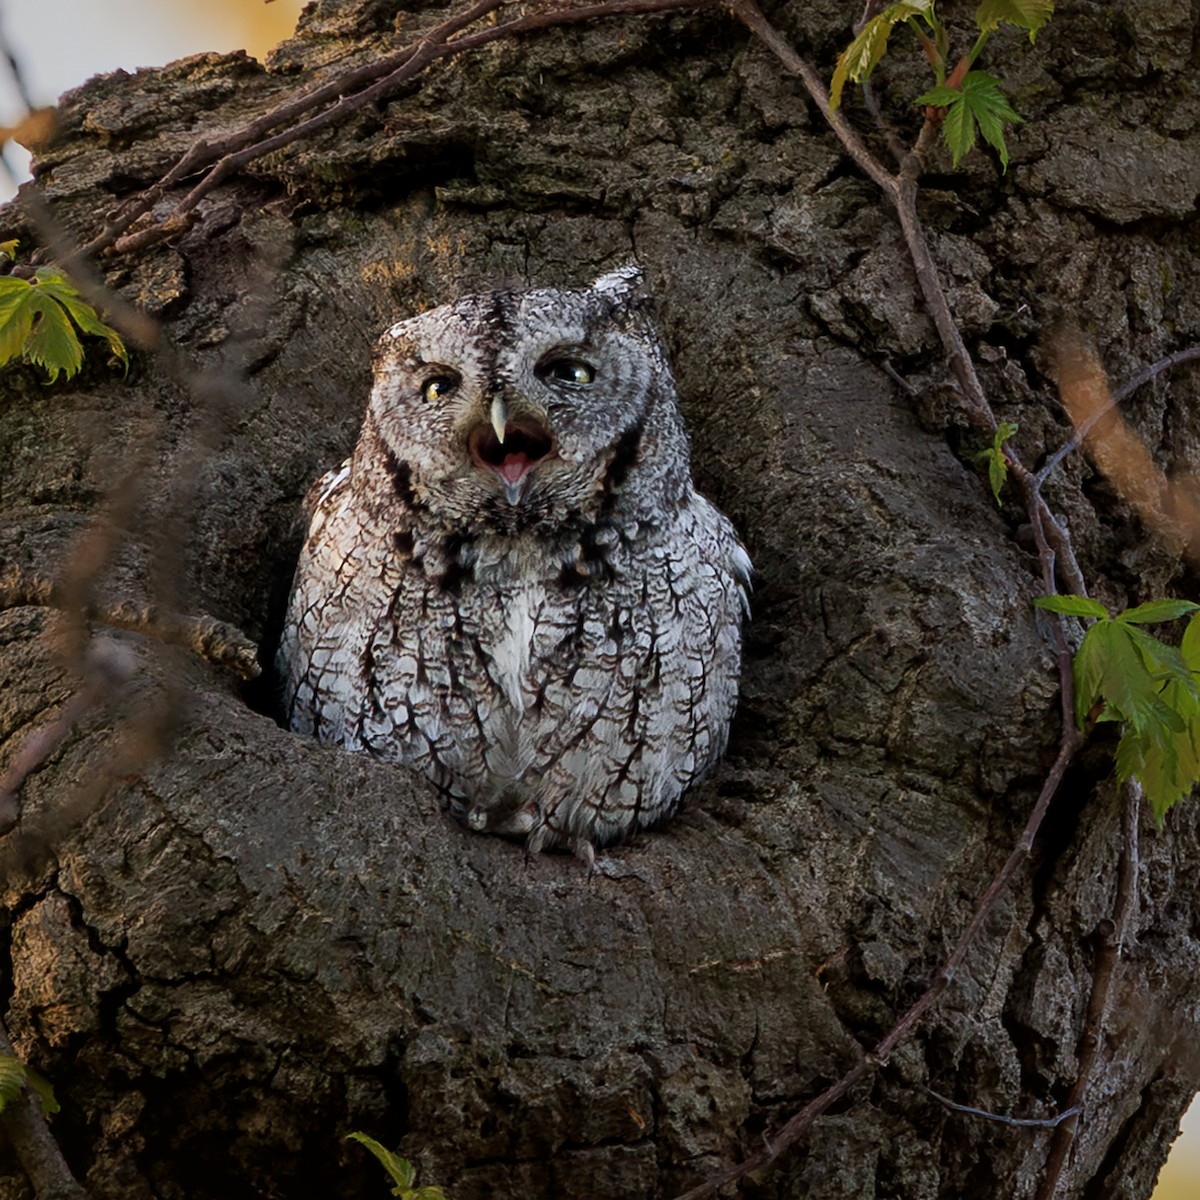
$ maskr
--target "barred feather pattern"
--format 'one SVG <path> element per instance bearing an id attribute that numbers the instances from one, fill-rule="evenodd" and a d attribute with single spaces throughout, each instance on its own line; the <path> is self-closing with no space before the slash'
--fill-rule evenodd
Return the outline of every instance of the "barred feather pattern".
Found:
<path id="1" fill-rule="evenodd" d="M 298 733 L 415 768 L 438 785 L 458 819 L 477 831 L 523 836 L 532 851 L 564 846 L 591 863 L 595 850 L 672 815 L 686 790 L 716 763 L 725 748 L 736 696 L 751 564 L 729 521 L 694 490 L 673 380 L 635 271 L 626 267 L 578 291 L 493 292 L 462 299 L 394 325 L 380 340 L 368 413 L 353 456 L 313 485 L 310 527 L 297 569 L 278 657 L 287 722 Z"/>

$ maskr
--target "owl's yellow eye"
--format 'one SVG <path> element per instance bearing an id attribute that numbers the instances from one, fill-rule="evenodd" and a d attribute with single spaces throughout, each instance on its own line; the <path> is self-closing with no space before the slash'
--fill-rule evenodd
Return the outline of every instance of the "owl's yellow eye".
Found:
<path id="1" fill-rule="evenodd" d="M 422 390 L 423 397 L 427 402 L 434 403 L 444 398 L 457 386 L 458 379 L 448 376 L 438 376 L 427 379 Z"/>
<path id="2" fill-rule="evenodd" d="M 564 358 L 550 361 L 541 368 L 541 373 L 544 378 L 580 385 L 593 383 L 595 376 L 595 371 L 593 367 L 582 359 Z"/>

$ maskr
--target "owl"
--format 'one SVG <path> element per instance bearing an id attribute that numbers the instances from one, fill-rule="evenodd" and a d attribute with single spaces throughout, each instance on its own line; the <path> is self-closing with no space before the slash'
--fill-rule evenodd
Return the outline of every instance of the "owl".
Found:
<path id="1" fill-rule="evenodd" d="M 525 837 L 529 851 L 566 847 L 592 865 L 595 850 L 672 815 L 686 790 L 723 754 L 735 704 L 751 564 L 730 522 L 694 489 L 672 375 L 633 267 L 605 275 L 583 290 L 496 291 L 472 295 L 394 324 L 378 342 L 369 406 L 353 456 L 310 491 L 311 522 L 294 578 L 278 659 L 287 723 L 300 734 L 414 768 L 436 783 L 455 815 L 473 830 Z"/>

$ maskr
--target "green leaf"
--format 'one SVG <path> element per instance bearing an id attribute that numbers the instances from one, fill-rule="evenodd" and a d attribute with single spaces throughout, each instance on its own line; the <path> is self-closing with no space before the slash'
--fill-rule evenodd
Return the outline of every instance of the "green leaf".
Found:
<path id="1" fill-rule="evenodd" d="M 1144 630 L 1127 624 L 1128 635 L 1142 657 L 1148 673 L 1153 681 L 1158 685 L 1174 684 L 1182 688 L 1195 702 L 1199 697 L 1195 673 L 1187 667 L 1179 650 L 1160 641 Z M 1181 712 L 1179 704 L 1170 706 Z"/>
<path id="2" fill-rule="evenodd" d="M 990 486 L 997 505 L 1001 504 L 1000 492 L 1007 479 L 1008 469 L 1003 450 L 1003 443 L 1018 430 L 1019 425 L 1008 422 L 1001 422 L 998 426 L 991 446 L 978 454 L 977 457 L 987 461 Z"/>
<path id="3" fill-rule="evenodd" d="M 35 311 L 31 304 L 34 293 L 30 284 L 25 280 L 9 276 L 0 276 L 0 367 L 21 354 L 26 340 L 32 327 Z"/>
<path id="4" fill-rule="evenodd" d="M 43 1116 L 47 1118 L 59 1112 L 61 1108 L 55 1096 L 52 1085 L 46 1078 L 32 1068 L 26 1067 L 26 1081 L 29 1087 L 38 1097 L 41 1102 Z"/>
<path id="5" fill-rule="evenodd" d="M 54 1095 L 52 1085 L 39 1073 L 28 1067 L 19 1057 L 9 1054 L 0 1054 L 0 1113 L 6 1105 L 20 1097 L 26 1086 L 40 1099 L 43 1116 L 48 1117 L 60 1111 L 60 1107 Z"/>
<path id="6" fill-rule="evenodd" d="M 366 1147 L 383 1166 L 395 1184 L 394 1195 L 401 1195 L 403 1191 L 410 1190 L 414 1184 L 416 1172 L 411 1163 L 388 1150 L 378 1142 L 367 1135 L 357 1131 L 349 1134 L 347 1140 L 354 1140 Z"/>
<path id="7" fill-rule="evenodd" d="M 42 290 L 65 308 L 75 323 L 84 334 L 103 338 L 108 342 L 110 351 L 114 359 L 120 362 L 127 372 L 129 363 L 127 351 L 117 331 L 99 319 L 95 309 L 83 299 L 67 277 L 53 268 L 39 268 L 35 275 Z"/>
<path id="8" fill-rule="evenodd" d="M 1121 618 L 1097 620 L 1088 631 L 1075 658 L 1075 716 L 1081 728 L 1096 704 L 1104 703 L 1099 720 L 1123 720 L 1124 726 L 1115 756 L 1115 768 L 1118 780 L 1138 780 L 1157 820 L 1194 789 L 1200 774 L 1200 610 L 1188 601 L 1152 601 L 1127 611 L 1146 622 L 1193 613 L 1178 649 L 1162 642 L 1135 623 Z"/>
<path id="9" fill-rule="evenodd" d="M 998 507 L 1001 503 L 1001 491 L 1007 478 L 1007 463 L 1002 453 L 994 453 L 989 456 L 989 484 Z"/>
<path id="10" fill-rule="evenodd" d="M 1016 113 L 1000 90 L 998 80 L 983 71 L 970 71 L 964 77 L 959 90 L 939 84 L 916 99 L 917 103 L 946 109 L 943 125 L 943 135 L 951 151 L 954 167 L 973 148 L 978 131 L 999 154 L 1003 171 L 1007 169 L 1008 153 L 1003 134 L 1005 124 L 1021 122 L 1022 118 Z"/>
<path id="11" fill-rule="evenodd" d="M 1147 602 L 1119 613 L 1115 619 L 1123 623 L 1146 624 L 1171 621 L 1183 616 L 1200 611 L 1200 604 L 1178 599 L 1161 599 Z"/>
<path id="12" fill-rule="evenodd" d="M 26 1069 L 22 1060 L 14 1055 L 8 1054 L 0 1054 L 0 1113 L 7 1104 L 15 1100 L 22 1094 L 26 1078 Z"/>
<path id="13" fill-rule="evenodd" d="M 1123 782 L 1132 777 L 1137 779 L 1159 824 L 1172 806 L 1189 795 L 1200 775 L 1200 731 L 1193 721 L 1180 733 L 1168 734 L 1154 728 L 1140 733 L 1127 728 L 1118 745 L 1114 763 L 1118 780 Z"/>
<path id="14" fill-rule="evenodd" d="M 1088 630 L 1076 655 L 1076 687 L 1075 706 L 1077 722 L 1083 729 L 1087 713 L 1100 700 L 1107 702 L 1121 718 L 1140 732 L 1155 724 L 1171 729 L 1179 725 L 1179 719 L 1159 698 L 1160 683 L 1153 676 L 1132 635 L 1132 627 L 1109 620 L 1095 622 Z"/>
<path id="15" fill-rule="evenodd" d="M 1182 658 L 1189 669 L 1194 672 L 1200 669 L 1200 614 L 1196 614 L 1189 622 L 1181 639 L 1180 652 Z"/>
<path id="16" fill-rule="evenodd" d="M 1048 611 L 1079 617 L 1105 619 L 1109 617 L 1108 610 L 1100 603 L 1090 598 L 1073 595 L 1050 595 L 1036 598 L 1033 604 Z"/>
<path id="17" fill-rule="evenodd" d="M 69 379 L 80 369 L 83 359 L 83 348 L 76 333 L 76 327 L 86 334 L 105 338 L 114 358 L 128 368 L 128 354 L 118 333 L 102 321 L 63 274 L 52 268 L 39 268 L 32 281 L 0 275 L 0 366 L 20 357 L 45 369 L 52 384 L 62 372 Z"/>
<path id="18" fill-rule="evenodd" d="M 896 25 L 922 15 L 928 23 L 934 0 L 902 0 L 893 4 L 866 23 L 839 58 L 831 83 L 830 96 L 830 108 L 835 111 L 840 105 L 843 88 L 848 79 L 859 84 L 868 77 L 886 53 L 890 34 Z"/>
<path id="19" fill-rule="evenodd" d="M 1054 0 L 983 0 L 976 11 L 976 22 L 981 31 L 985 33 L 992 31 L 1002 23 L 1011 24 L 1029 31 L 1031 42 L 1035 39 L 1037 33 L 1051 18 L 1054 8 Z"/>
<path id="20" fill-rule="evenodd" d="M 61 306 L 44 297 L 39 297 L 35 300 L 38 317 L 25 341 L 22 354 L 29 361 L 43 368 L 49 376 L 49 382 L 55 382 L 60 372 L 64 372 L 68 379 L 78 372 L 83 362 L 83 348 L 66 312 Z"/>
<path id="21" fill-rule="evenodd" d="M 392 1195 L 405 1200 L 447 1200 L 441 1187 L 431 1186 L 415 1187 L 416 1169 L 409 1161 L 388 1150 L 377 1141 L 360 1132 L 351 1132 L 346 1140 L 355 1140 L 367 1148 L 383 1166 L 393 1181 Z"/>

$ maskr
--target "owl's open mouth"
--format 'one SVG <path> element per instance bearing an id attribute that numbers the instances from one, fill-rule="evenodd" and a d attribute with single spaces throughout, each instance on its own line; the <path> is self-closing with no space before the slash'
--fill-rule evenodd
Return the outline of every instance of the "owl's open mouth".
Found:
<path id="1" fill-rule="evenodd" d="M 468 447 L 475 465 L 489 468 L 497 473 L 508 489 L 520 483 L 530 469 L 550 454 L 553 447 L 553 440 L 548 430 L 532 422 L 510 423 L 505 426 L 505 436 L 502 444 L 491 426 L 485 424 L 474 427 L 468 439 Z"/>

